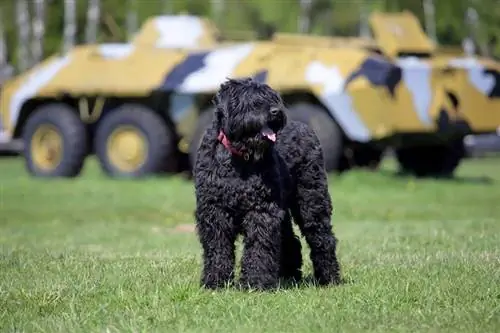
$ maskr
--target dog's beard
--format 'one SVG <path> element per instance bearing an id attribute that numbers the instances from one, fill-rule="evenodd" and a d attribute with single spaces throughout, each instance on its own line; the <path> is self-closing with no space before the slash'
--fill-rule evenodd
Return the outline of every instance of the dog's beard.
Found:
<path id="1" fill-rule="evenodd" d="M 271 129 L 265 126 L 256 135 L 244 134 L 239 138 L 232 141 L 232 145 L 236 150 L 240 151 L 244 154 L 243 156 L 247 155 L 247 158 L 244 160 L 257 162 L 263 159 L 276 141 L 277 137 L 277 133 Z"/>
<path id="2" fill-rule="evenodd" d="M 253 161 L 258 161 L 262 160 L 271 147 L 272 146 L 272 142 L 266 139 L 259 139 L 252 145 L 251 152 L 250 157 L 251 157 Z"/>
<path id="3" fill-rule="evenodd" d="M 266 138 L 260 138 L 252 137 L 250 138 L 246 138 L 234 143 L 234 147 L 243 153 L 248 155 L 248 161 L 259 161 L 263 159 L 266 154 L 271 148 L 274 142 Z"/>

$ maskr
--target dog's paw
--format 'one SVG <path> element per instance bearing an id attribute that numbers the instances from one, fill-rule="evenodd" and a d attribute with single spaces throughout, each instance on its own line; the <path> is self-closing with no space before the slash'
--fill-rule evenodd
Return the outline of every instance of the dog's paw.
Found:
<path id="1" fill-rule="evenodd" d="M 201 288 L 203 288 L 209 290 L 214 290 L 227 289 L 233 287 L 234 284 L 233 281 L 210 281 L 202 280 L 200 283 Z"/>
<path id="2" fill-rule="evenodd" d="M 327 272 L 323 272 L 320 274 L 315 274 L 315 281 L 319 286 L 338 285 L 342 283 L 342 279 L 339 271 L 331 270 L 333 271 Z"/>
<path id="3" fill-rule="evenodd" d="M 280 284 L 278 280 L 272 280 L 274 281 L 266 280 L 245 280 L 243 279 L 238 282 L 237 287 L 239 290 L 244 291 L 252 292 L 253 291 L 271 291 L 276 290 L 278 289 Z"/>

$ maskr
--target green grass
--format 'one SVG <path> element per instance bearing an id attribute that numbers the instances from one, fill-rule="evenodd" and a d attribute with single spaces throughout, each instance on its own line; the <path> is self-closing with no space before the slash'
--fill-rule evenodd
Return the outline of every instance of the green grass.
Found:
<path id="1" fill-rule="evenodd" d="M 500 160 L 490 159 L 464 162 L 459 171 L 457 180 L 418 180 L 394 176 L 394 164 L 389 160 L 379 173 L 353 172 L 341 177 L 331 177 L 331 193 L 335 203 L 334 229 L 339 239 L 339 254 L 348 283 L 341 286 L 322 288 L 306 285 L 273 293 L 248 293 L 231 290 L 209 292 L 199 288 L 200 248 L 194 233 L 180 230 L 175 226 L 193 223 L 194 196 L 192 183 L 177 177 L 132 181 L 112 181 L 103 176 L 95 163 L 89 163 L 82 177 L 74 180 L 42 180 L 28 178 L 20 159 L 0 159 L 0 331 L 49 332 L 312 332 L 499 332 L 500 325 Z M 308 257 L 305 266 L 306 276 L 312 272 Z"/>

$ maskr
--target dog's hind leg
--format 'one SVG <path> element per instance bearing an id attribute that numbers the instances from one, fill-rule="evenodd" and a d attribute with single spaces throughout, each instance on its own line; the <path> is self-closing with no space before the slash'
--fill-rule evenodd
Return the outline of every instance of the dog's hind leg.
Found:
<path id="1" fill-rule="evenodd" d="M 291 218 L 287 212 L 286 220 L 282 223 L 281 232 L 280 278 L 287 280 L 291 280 L 298 283 L 302 278 L 302 273 L 301 269 L 303 262 L 302 260 L 301 245 L 300 239 L 294 233 L 291 221 Z"/>
<path id="2" fill-rule="evenodd" d="M 244 231 L 244 246 L 242 258 L 240 283 L 242 288 L 250 288 L 260 290 L 272 289 L 278 286 L 279 280 L 281 237 L 281 223 L 283 218 L 284 212 L 277 208 L 271 212 L 254 211 L 247 213 L 243 221 Z"/>
<path id="3" fill-rule="evenodd" d="M 214 206 L 211 206 L 204 209 L 197 209 L 196 213 L 197 227 L 197 233 L 203 249 L 203 267 L 201 281 L 202 286 L 209 289 L 215 289 L 227 286 L 233 282 L 234 277 L 235 255 L 235 243 L 237 234 L 232 219 L 228 213 L 221 209 Z"/>
<path id="4" fill-rule="evenodd" d="M 319 284 L 324 285 L 332 283 L 336 284 L 340 283 L 340 267 L 336 253 L 337 240 L 332 230 L 331 220 L 332 210 L 332 204 L 328 189 L 328 182 L 326 173 L 323 166 L 323 159 L 319 142 L 315 149 L 310 150 L 305 163 L 298 168 L 297 183 L 295 191 L 295 199 L 291 206 L 292 215 L 295 221 L 298 225 L 310 248 L 310 257 L 313 265 L 315 278 Z"/>

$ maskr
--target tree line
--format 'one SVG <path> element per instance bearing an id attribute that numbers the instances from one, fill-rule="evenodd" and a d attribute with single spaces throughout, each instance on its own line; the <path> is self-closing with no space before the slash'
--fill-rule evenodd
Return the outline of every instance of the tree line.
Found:
<path id="1" fill-rule="evenodd" d="M 500 48 L 496 42 L 500 35 L 500 0 L 460 0 L 446 1 L 424 0 L 262 0 L 57 0 L 1 0 L 0 5 L 0 65 L 11 64 L 19 70 L 24 70 L 48 55 L 71 48 L 75 44 L 90 42 L 125 42 L 149 16 L 182 12 L 211 17 L 226 38 L 235 38 L 239 31 L 255 31 L 259 36 L 273 31 L 310 33 L 328 35 L 368 35 L 367 16 L 371 10 L 395 11 L 410 10 L 417 16 L 429 34 L 443 45 L 460 45 L 466 36 L 472 36 L 481 52 L 490 55 L 500 55 Z"/>

